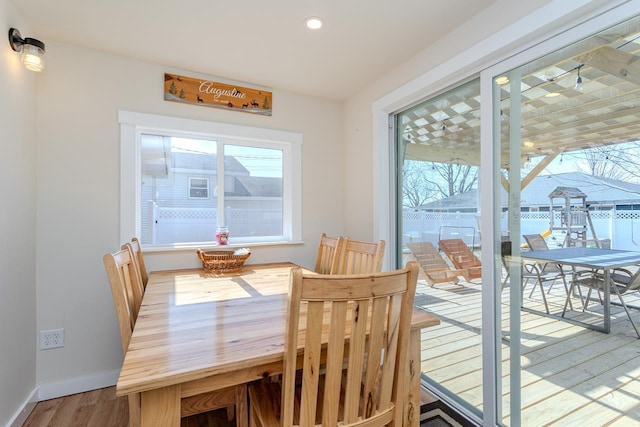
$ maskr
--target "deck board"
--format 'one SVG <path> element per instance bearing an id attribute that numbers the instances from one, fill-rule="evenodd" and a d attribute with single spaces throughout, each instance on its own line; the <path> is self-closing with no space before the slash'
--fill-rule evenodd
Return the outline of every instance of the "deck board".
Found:
<path id="1" fill-rule="evenodd" d="M 640 366 L 637 361 L 640 350 L 640 342 L 621 307 L 611 306 L 611 334 L 605 334 L 559 319 L 567 295 L 561 284 L 556 284 L 550 293 L 546 295 L 551 315 L 543 315 L 544 307 L 538 288 L 529 298 L 530 286 L 524 291 L 523 306 L 541 313 L 521 310 L 521 364 L 522 425 L 564 425 L 599 426 L 607 424 L 622 426 L 640 424 Z M 481 284 L 461 281 L 457 284 L 440 284 L 436 287 L 429 287 L 425 282 L 419 283 L 415 303 L 442 319 L 439 326 L 426 329 L 422 332 L 422 369 L 429 376 L 476 407 L 482 410 L 481 331 Z M 501 307 L 503 343 L 502 350 L 503 421 L 509 426 L 509 383 L 510 379 L 509 322 L 509 289 L 504 288 Z M 566 318 L 602 324 L 601 305 L 596 301 L 592 302 L 587 312 L 581 312 L 578 298 L 573 298 L 574 310 L 567 311 Z M 635 321 L 640 323 L 640 311 L 632 310 Z M 637 295 L 635 305 L 640 305 L 640 295 Z"/>

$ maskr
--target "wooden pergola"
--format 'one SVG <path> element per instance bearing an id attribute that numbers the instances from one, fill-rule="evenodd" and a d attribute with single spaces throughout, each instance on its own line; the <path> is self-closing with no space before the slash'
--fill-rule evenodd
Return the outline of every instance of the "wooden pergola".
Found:
<path id="1" fill-rule="evenodd" d="M 521 90 L 521 163 L 528 159 L 543 157 L 537 165 L 521 183 L 523 188 L 558 156 L 564 153 L 640 140 L 640 20 L 636 19 L 560 50 L 522 67 Z M 444 94 L 403 114 L 401 127 L 406 146 L 405 159 L 466 165 L 479 165 L 480 153 L 480 84 L 477 80 Z M 501 99 L 502 131 L 501 163 L 503 168 L 509 169 L 509 147 L 510 83 L 496 79 L 501 85 Z M 578 77 L 582 79 L 582 88 L 575 89 Z M 502 185 L 509 186 L 504 179 Z"/>

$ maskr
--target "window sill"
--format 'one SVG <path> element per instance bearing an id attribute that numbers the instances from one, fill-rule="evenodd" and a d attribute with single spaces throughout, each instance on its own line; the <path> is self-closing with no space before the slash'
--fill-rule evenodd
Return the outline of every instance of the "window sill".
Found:
<path id="1" fill-rule="evenodd" d="M 148 253 L 171 252 L 193 251 L 197 249 L 208 250 L 233 250 L 239 248 L 247 248 L 280 246 L 295 245 L 301 245 L 305 243 L 304 241 L 275 241 L 273 242 L 232 243 L 227 245 L 220 245 L 208 242 L 200 244 L 195 243 L 162 245 L 142 245 L 143 251 Z"/>

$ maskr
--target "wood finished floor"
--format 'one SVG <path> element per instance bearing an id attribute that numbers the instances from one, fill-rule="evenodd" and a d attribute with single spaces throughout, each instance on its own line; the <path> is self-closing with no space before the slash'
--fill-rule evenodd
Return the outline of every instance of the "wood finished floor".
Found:
<path id="1" fill-rule="evenodd" d="M 128 402 L 126 397 L 115 397 L 115 386 L 39 402 L 22 427 L 87 427 L 91 426 L 100 427 L 126 427 L 128 423 Z M 227 421 L 226 410 L 222 409 L 181 419 L 181 427 L 235 427 L 235 421 Z M 426 403 L 437 400 L 422 389 L 421 398 L 421 403 Z"/>
<path id="2" fill-rule="evenodd" d="M 90 426 L 101 427 L 126 427 L 128 423 L 128 402 L 126 397 L 115 397 L 115 386 L 39 402 L 25 422 L 22 427 L 86 427 Z M 181 419 L 181 427 L 235 427 L 235 421 L 227 422 L 226 409 L 218 410 Z"/>
<path id="3" fill-rule="evenodd" d="M 565 321 L 559 318 L 566 295 L 561 283 L 555 285 L 547 296 L 551 317 L 520 310 L 522 336 L 521 347 L 521 364 L 522 426 L 621 426 L 640 425 L 640 343 L 622 307 L 612 306 L 612 332 L 606 335 Z M 442 324 L 422 331 L 422 370 L 452 392 L 478 408 L 482 409 L 481 346 L 481 288 L 479 284 L 440 284 L 430 287 L 423 282 L 417 289 L 416 304 L 439 316 Z M 504 423 L 510 425 L 509 361 L 509 287 L 502 293 L 502 379 Z M 568 313 L 566 317 L 602 324 L 602 306 L 595 300 L 584 314 L 578 307 L 579 300 L 575 298 L 575 310 Z M 544 311 L 540 292 L 538 288 L 529 299 L 530 284 L 525 292 L 524 307 Z M 625 301 L 640 307 L 640 294 L 625 295 Z M 631 309 L 634 319 L 640 326 L 640 310 Z M 617 297 L 612 295 L 612 301 L 617 301 Z"/>

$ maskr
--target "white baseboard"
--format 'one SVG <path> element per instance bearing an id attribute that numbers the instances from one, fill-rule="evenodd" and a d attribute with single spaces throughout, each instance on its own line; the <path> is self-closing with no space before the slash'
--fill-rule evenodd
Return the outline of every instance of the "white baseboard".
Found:
<path id="1" fill-rule="evenodd" d="M 38 388 L 38 401 L 41 401 L 102 388 L 115 385 L 119 374 L 119 369 L 90 376 L 76 378 L 58 382 L 46 384 L 41 384 Z"/>
<path id="2" fill-rule="evenodd" d="M 10 419 L 6 427 L 21 427 L 24 423 L 32 411 L 35 406 L 37 402 L 37 396 L 38 390 L 34 389 L 29 396 L 23 403 L 20 408 Z"/>
<path id="3" fill-rule="evenodd" d="M 37 402 L 88 391 L 112 386 L 116 384 L 119 373 L 119 369 L 90 376 L 83 377 L 41 385 L 33 391 L 9 421 L 6 427 L 21 427 L 24 423 L 34 408 Z"/>

